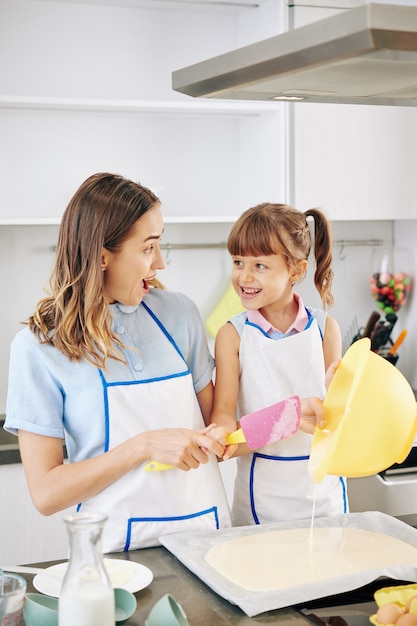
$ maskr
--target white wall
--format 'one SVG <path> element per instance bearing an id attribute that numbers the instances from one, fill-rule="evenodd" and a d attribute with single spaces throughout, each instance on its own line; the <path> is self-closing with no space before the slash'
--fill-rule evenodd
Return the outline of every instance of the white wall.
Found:
<path id="1" fill-rule="evenodd" d="M 417 220 L 412 220 L 395 222 L 394 227 L 394 242 L 397 247 L 405 248 L 409 248 L 412 255 L 413 263 L 413 289 L 410 296 L 409 301 L 403 311 L 399 315 L 399 325 L 397 332 L 404 328 L 408 331 L 406 338 L 402 346 L 399 350 L 400 357 L 398 363 L 398 367 L 406 376 L 413 388 L 417 391 L 417 354 L 416 350 L 417 342 L 417 266 Z"/>
<path id="2" fill-rule="evenodd" d="M 365 326 L 370 313 L 378 310 L 370 295 L 369 286 L 369 277 L 375 270 L 372 266 L 372 247 L 364 246 L 341 247 L 334 246 L 334 275 L 333 289 L 336 305 L 328 312 L 337 319 L 341 328 L 345 347 L 358 328 Z M 413 262 L 412 275 L 415 280 L 417 264 L 417 220 L 403 220 L 405 221 L 332 222 L 334 240 L 381 240 L 388 246 L 409 247 Z M 396 366 L 406 377 L 413 388 L 417 390 L 417 364 L 415 348 L 417 341 L 417 296 L 414 286 L 405 306 L 398 312 L 398 319 L 392 333 L 392 339 L 396 338 L 404 327 L 408 330 L 407 337 L 398 352 L 399 358 Z M 299 290 L 306 303 L 320 305 L 318 295 L 314 288 L 311 274 L 313 267 L 311 261 L 309 274 Z"/>
<path id="3" fill-rule="evenodd" d="M 171 87 L 171 74 L 172 70 L 224 51 L 230 45 L 235 45 L 237 38 L 237 23 L 235 15 L 186 11 L 156 11 L 125 6 L 105 6 L 95 3 L 56 2 L 45 0 L 0 0 L 0 74 L 2 78 L 0 88 L 2 94 L 63 97 L 153 99 L 185 99 L 181 94 L 173 93 Z"/>

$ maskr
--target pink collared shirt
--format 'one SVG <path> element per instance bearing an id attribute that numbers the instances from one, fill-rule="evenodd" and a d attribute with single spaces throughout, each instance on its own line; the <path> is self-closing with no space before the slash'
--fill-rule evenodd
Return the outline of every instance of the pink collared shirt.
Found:
<path id="1" fill-rule="evenodd" d="M 259 310 L 247 310 L 247 317 L 248 321 L 258 326 L 267 334 L 272 338 L 277 339 L 304 331 L 308 321 L 308 316 L 304 305 L 301 296 L 294 293 L 294 298 L 298 303 L 298 311 L 296 317 L 290 326 L 284 333 L 272 326 L 268 320 L 261 314 Z"/>

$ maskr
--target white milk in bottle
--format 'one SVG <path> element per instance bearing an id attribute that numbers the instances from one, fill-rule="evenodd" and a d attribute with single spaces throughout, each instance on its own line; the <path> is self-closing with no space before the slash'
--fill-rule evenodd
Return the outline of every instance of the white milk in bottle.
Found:
<path id="1" fill-rule="evenodd" d="M 67 570 L 64 578 L 59 598 L 59 609 L 58 622 L 59 626 L 115 626 L 115 606 L 114 591 L 104 564 L 101 548 L 101 541 L 102 531 L 108 516 L 100 513 L 78 513 L 64 518 L 68 530 L 70 545 L 70 557 Z"/>

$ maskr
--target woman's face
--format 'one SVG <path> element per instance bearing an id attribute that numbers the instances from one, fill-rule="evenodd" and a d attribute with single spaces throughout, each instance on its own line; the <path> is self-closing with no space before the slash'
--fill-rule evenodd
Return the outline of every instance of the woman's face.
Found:
<path id="1" fill-rule="evenodd" d="M 104 248 L 102 252 L 103 290 L 106 300 L 110 303 L 118 302 L 127 305 L 138 305 L 149 290 L 148 281 L 156 277 L 157 270 L 165 268 L 165 261 L 160 250 L 160 242 L 163 231 L 163 221 L 160 206 L 156 205 L 144 214 L 132 227 L 129 236 L 123 243 L 119 251 L 112 252 Z"/>

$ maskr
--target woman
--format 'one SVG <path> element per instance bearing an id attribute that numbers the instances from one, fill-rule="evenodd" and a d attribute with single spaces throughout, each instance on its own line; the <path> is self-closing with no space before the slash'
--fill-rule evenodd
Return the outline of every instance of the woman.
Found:
<path id="1" fill-rule="evenodd" d="M 104 173 L 90 176 L 75 193 L 62 218 L 53 273 L 50 282 L 51 294 L 39 302 L 26 328 L 19 332 L 12 343 L 5 428 L 18 434 L 22 461 L 32 500 L 39 511 L 47 516 L 75 504 L 83 511 L 98 510 L 108 514 L 103 540 L 103 552 L 155 546 L 164 533 L 197 529 L 211 529 L 230 526 L 229 512 L 216 458 L 224 453 L 224 447 L 207 435 L 213 398 L 212 374 L 214 362 L 209 352 L 201 319 L 196 306 L 183 295 L 158 288 L 155 274 L 166 266 L 160 250 L 163 222 L 159 199 L 145 187 L 116 175 Z M 145 472 L 143 466 L 152 459 L 176 467 L 166 472 Z M 64 463 L 62 439 L 66 440 L 69 463 Z"/>

